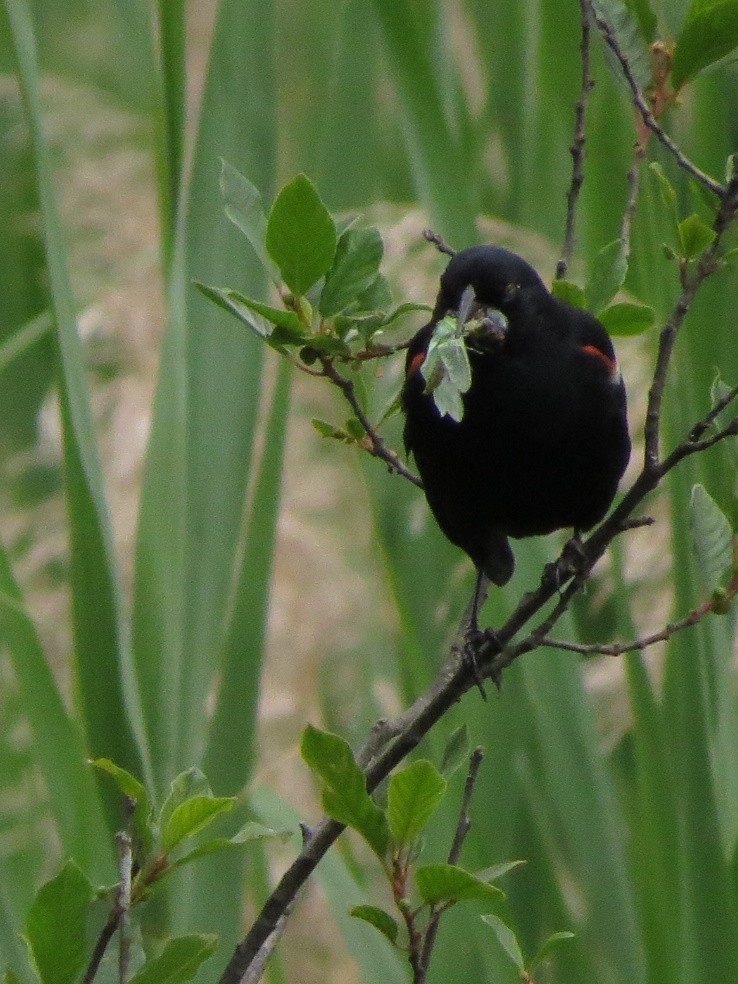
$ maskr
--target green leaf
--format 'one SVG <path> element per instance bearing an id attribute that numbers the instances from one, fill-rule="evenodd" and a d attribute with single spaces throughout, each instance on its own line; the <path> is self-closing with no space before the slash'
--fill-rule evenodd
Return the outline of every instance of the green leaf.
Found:
<path id="1" fill-rule="evenodd" d="M 462 418 L 463 410 L 462 394 L 468 391 L 471 384 L 471 369 L 464 339 L 459 332 L 456 319 L 452 316 L 447 316 L 437 325 L 431 338 L 426 356 L 421 368 L 421 372 L 426 382 L 425 392 L 433 394 L 434 400 L 441 415 L 448 415 L 458 423 Z"/>
<path id="2" fill-rule="evenodd" d="M 153 840 L 151 809 L 148 793 L 142 783 L 131 774 L 107 758 L 98 758 L 89 762 L 93 767 L 111 776 L 124 796 L 135 802 L 135 807 L 132 818 L 133 826 L 139 843 L 136 847 L 145 855 L 150 850 Z"/>
<path id="3" fill-rule="evenodd" d="M 654 161 L 649 164 L 649 171 L 657 182 L 662 200 L 666 206 L 675 229 L 678 223 L 677 198 L 676 191 L 666 174 L 662 165 L 658 162 Z"/>
<path id="4" fill-rule="evenodd" d="M 175 809 L 193 797 L 198 796 L 212 796 L 212 792 L 207 779 L 200 769 L 194 766 L 177 775 L 170 784 L 170 791 L 160 810 L 159 819 L 159 829 L 164 831 Z"/>
<path id="5" fill-rule="evenodd" d="M 236 802 L 236 797 L 216 797 L 204 795 L 190 798 L 175 808 L 172 813 L 166 826 L 162 832 L 162 845 L 165 853 L 169 853 L 180 843 L 185 839 L 193 836 L 205 828 L 218 816 L 233 809 Z"/>
<path id="6" fill-rule="evenodd" d="M 438 807 L 446 791 L 447 782 L 432 763 L 426 760 L 418 760 L 393 775 L 389 781 L 387 818 L 392 835 L 396 845 L 402 846 L 413 843 L 425 828 L 430 818 Z"/>
<path id="7" fill-rule="evenodd" d="M 265 244 L 267 221 L 260 192 L 252 183 L 226 161 L 221 158 L 220 190 L 224 201 L 224 211 L 228 218 L 246 237 L 252 246 L 268 275 L 274 280 L 274 267 L 266 251 Z"/>
<path id="8" fill-rule="evenodd" d="M 468 757 L 470 744 L 468 727 L 464 724 L 452 731 L 446 743 L 441 761 L 441 773 L 447 780 L 458 770 Z"/>
<path id="9" fill-rule="evenodd" d="M 107 758 L 90 759 L 90 764 L 95 768 L 111 776 L 123 795 L 144 807 L 148 807 L 148 794 L 143 784 L 130 773 Z"/>
<path id="10" fill-rule="evenodd" d="M 714 500 L 702 485 L 697 484 L 692 488 L 691 503 L 691 517 L 693 546 L 696 552 L 702 577 L 709 591 L 719 590 L 732 571 L 734 566 L 733 541 L 733 531 L 727 518 Z"/>
<path id="11" fill-rule="evenodd" d="M 311 337 L 295 312 L 273 307 L 247 297 L 237 290 L 226 288 L 219 288 L 203 284 L 199 282 L 194 282 L 195 286 L 206 296 L 217 304 L 235 315 L 262 338 L 268 340 L 278 340 L 287 344 L 301 344 Z M 280 332 L 275 335 L 276 328 Z"/>
<path id="12" fill-rule="evenodd" d="M 672 83 L 676 91 L 707 67 L 729 54 L 738 44 L 738 0 L 693 0 L 682 32 L 677 39 L 672 66 Z"/>
<path id="13" fill-rule="evenodd" d="M 304 760 L 320 777 L 326 785 L 323 796 L 323 804 L 326 811 L 332 818 L 360 832 L 378 856 L 382 857 L 386 851 L 388 840 L 388 830 L 385 816 L 372 800 L 366 788 L 366 778 L 357 765 L 348 743 L 338 736 L 309 726 L 304 731 L 301 744 L 301 753 Z"/>
<path id="14" fill-rule="evenodd" d="M 372 925 L 377 929 L 394 945 L 397 939 L 399 928 L 398 924 L 394 918 L 383 910 L 372 905 L 365 904 L 354 906 L 350 911 L 350 915 L 356 918 L 366 921 Z"/>
<path id="15" fill-rule="evenodd" d="M 392 295 L 387 281 L 383 274 L 378 274 L 372 282 L 357 298 L 357 310 L 362 311 L 383 311 L 387 309 L 391 303 L 392 299 Z"/>
<path id="16" fill-rule="evenodd" d="M 332 265 L 326 276 L 325 283 L 320 297 L 319 310 L 324 317 L 332 317 L 356 302 L 359 296 L 373 285 L 377 279 L 379 265 L 383 255 L 383 242 L 379 231 L 374 227 L 363 229 L 348 229 L 339 239 Z"/>
<path id="17" fill-rule="evenodd" d="M 651 7 L 649 0 L 624 0 L 626 6 L 637 23 L 641 34 L 646 44 L 651 45 L 656 38 L 657 26 L 657 18 Z"/>
<path id="18" fill-rule="evenodd" d="M 74 984 L 86 963 L 85 943 L 88 912 L 93 896 L 92 888 L 87 878 L 73 861 L 68 861 L 57 876 L 49 881 L 40 888 L 29 910 L 26 922 L 26 936 L 35 966 L 43 984 Z"/>
<path id="19" fill-rule="evenodd" d="M 202 963 L 213 955 L 217 947 L 217 936 L 208 934 L 198 934 L 169 939 L 161 955 L 148 961 L 137 975 L 132 978 L 131 984 L 179 984 L 194 977 Z"/>
<path id="20" fill-rule="evenodd" d="M 697 213 L 694 213 L 679 223 L 678 230 L 683 256 L 689 260 L 697 258 L 715 239 L 716 232 L 701 219 Z"/>
<path id="21" fill-rule="evenodd" d="M 551 293 L 557 298 L 577 308 L 585 308 L 586 304 L 585 299 L 585 293 L 583 289 L 573 282 L 565 279 L 556 279 L 552 282 L 551 289 Z"/>
<path id="22" fill-rule="evenodd" d="M 733 388 L 726 384 L 718 373 L 715 377 L 711 386 L 710 397 L 711 407 L 714 408 L 717 404 L 731 393 Z M 727 405 L 714 420 L 714 426 L 717 428 L 724 428 L 729 424 L 735 415 L 736 399 Z M 738 452 L 738 446 L 735 451 Z M 738 444 L 734 441 L 734 445 Z"/>
<path id="23" fill-rule="evenodd" d="M 323 437 L 343 440 L 349 435 L 341 428 L 339 428 L 319 418 L 312 418 L 311 422 L 316 431 Z"/>
<path id="24" fill-rule="evenodd" d="M 492 928 L 500 945 L 513 962 L 522 975 L 525 970 L 525 965 L 521 950 L 516 937 L 512 929 L 494 914 L 482 915 L 482 920 Z"/>
<path id="25" fill-rule="evenodd" d="M 454 865 L 438 863 L 417 867 L 415 874 L 417 888 L 424 901 L 431 904 L 438 902 L 478 900 L 497 905 L 505 898 L 504 893 L 498 887 L 488 884 L 466 870 Z"/>
<path id="26" fill-rule="evenodd" d="M 623 285 L 627 271 L 627 262 L 622 253 L 622 240 L 617 239 L 603 247 L 595 257 L 585 292 L 587 309 L 596 315 L 606 307 Z"/>
<path id="27" fill-rule="evenodd" d="M 295 295 L 302 295 L 330 269 L 336 250 L 336 231 L 334 222 L 309 179 L 303 174 L 299 174 L 281 190 L 272 207 L 267 224 L 266 247 L 269 254 L 279 268 L 285 283 Z"/>
<path id="28" fill-rule="evenodd" d="M 246 823 L 233 837 L 219 837 L 206 841 L 168 865 L 166 874 L 194 861 L 226 850 L 270 840 L 285 842 L 293 836 L 293 831 L 286 829 L 276 830 L 253 821 Z"/>
<path id="29" fill-rule="evenodd" d="M 546 939 L 535 956 L 528 965 L 527 970 L 528 975 L 532 976 L 533 973 L 542 962 L 547 959 L 553 950 L 558 947 L 561 943 L 575 938 L 575 934 L 567 931 L 560 931 L 552 934 Z"/>
<path id="30" fill-rule="evenodd" d="M 525 860 L 519 859 L 494 865 L 479 871 L 475 872 L 475 877 L 482 881 L 489 883 L 497 880 L 513 870 L 526 864 Z"/>
<path id="31" fill-rule="evenodd" d="M 652 70 L 650 54 L 650 44 L 647 40 L 648 22 L 648 12 L 637 9 L 646 5 L 638 0 L 595 0 L 594 7 L 607 21 L 628 61 L 633 74 L 642 89 L 646 89 L 652 83 Z M 617 80 L 624 85 L 621 66 L 607 45 L 603 52 Z"/>
<path id="32" fill-rule="evenodd" d="M 630 302 L 619 302 L 608 306 L 598 314 L 598 318 L 609 333 L 615 336 L 632 336 L 640 334 L 652 328 L 655 318 L 655 313 L 652 307 Z"/>

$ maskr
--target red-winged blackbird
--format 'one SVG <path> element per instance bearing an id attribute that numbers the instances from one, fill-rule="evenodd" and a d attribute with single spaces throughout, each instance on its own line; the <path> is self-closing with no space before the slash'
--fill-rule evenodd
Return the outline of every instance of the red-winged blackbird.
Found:
<path id="1" fill-rule="evenodd" d="M 404 435 L 407 450 L 413 452 L 431 510 L 446 537 L 467 552 L 479 571 L 499 586 L 506 583 L 514 571 L 514 557 L 507 537 L 522 538 L 572 526 L 576 532 L 587 530 L 603 518 L 612 501 L 630 455 L 625 391 L 609 336 L 597 318 L 552 296 L 532 267 L 517 255 L 496 246 L 476 246 L 454 254 L 441 278 L 439 294 L 430 322 L 413 337 L 407 355 L 403 403 L 406 416 Z M 463 397 L 463 417 L 459 422 L 439 412 L 420 370 L 436 325 L 448 313 L 458 312 L 466 287 L 472 287 L 478 308 L 496 309 L 504 316 L 486 341 L 483 332 L 467 343 L 471 368 L 471 386 Z"/>

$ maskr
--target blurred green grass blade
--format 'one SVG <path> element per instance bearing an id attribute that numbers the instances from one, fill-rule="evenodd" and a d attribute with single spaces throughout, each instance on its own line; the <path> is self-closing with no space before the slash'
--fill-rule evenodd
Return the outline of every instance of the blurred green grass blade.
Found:
<path id="1" fill-rule="evenodd" d="M 203 762 L 203 769 L 216 795 L 241 795 L 250 779 L 255 753 L 262 658 L 267 627 L 273 554 L 280 498 L 283 454 L 288 414 L 292 367 L 286 359 L 279 357 L 275 384 L 244 539 L 233 604 L 220 661 L 220 676 L 217 702 L 213 712 Z M 223 941 L 217 959 L 224 958 L 240 937 L 242 928 L 241 911 L 233 901 L 245 891 L 247 871 L 253 864 L 250 850 L 245 860 L 227 855 L 212 859 L 195 872 L 197 881 L 188 915 L 191 925 L 217 930 Z M 228 818 L 229 830 L 250 818 L 241 814 Z"/>
<path id="2" fill-rule="evenodd" d="M 177 772 L 175 742 L 180 694 L 180 680 L 184 625 L 184 548 L 186 525 L 186 425 L 187 403 L 186 378 L 186 314 L 184 306 L 184 272 L 181 248 L 174 259 L 168 293 L 167 325 L 161 352 L 161 367 L 154 403 L 151 429 L 144 467 L 136 544 L 132 634 L 143 712 L 149 737 L 155 791 L 163 798 L 170 781 Z"/>
<path id="3" fill-rule="evenodd" d="M 288 415 L 292 367 L 286 359 L 279 357 L 276 382 L 264 437 L 264 441 L 236 586 L 233 611 L 229 620 L 221 662 L 219 694 L 210 725 L 203 769 L 217 795 L 237 795 L 249 780 L 253 763 L 256 722 L 260 684 L 261 662 L 267 626 L 271 574 L 281 489 L 282 465 Z"/>
<path id="4" fill-rule="evenodd" d="M 428 211 L 431 226 L 456 249 L 476 242 L 475 218 L 477 203 L 473 188 L 459 177 L 469 171 L 470 163 L 462 159 L 459 143 L 448 123 L 444 108 L 444 95 L 433 51 L 443 41 L 436 36 L 438 13 L 437 4 L 417 5 L 408 0 L 373 0 L 381 27 L 394 81 L 399 97 L 404 118 L 404 133 L 418 197 Z"/>
<path id="5" fill-rule="evenodd" d="M 29 966 L 26 948 L 23 944 L 22 935 L 23 920 L 14 909 L 9 891 L 10 881 L 8 873 L 5 869 L 4 859 L 0 857 L 0 953 L 3 959 L 3 974 L 10 968 L 24 984 L 29 984 L 36 979 Z"/>
<path id="6" fill-rule="evenodd" d="M 53 329 L 54 325 L 50 313 L 45 311 L 24 325 L 0 343 L 0 373 L 7 369 L 14 361 L 22 356 L 42 338 L 46 337 Z"/>
<path id="7" fill-rule="evenodd" d="M 33 139 L 38 190 L 44 227 L 51 305 L 56 326 L 55 334 L 70 534 L 72 602 L 78 692 L 88 746 L 93 755 L 110 757 L 123 766 L 148 778 L 145 746 L 130 662 L 129 642 L 111 543 L 111 535 L 90 409 L 84 354 L 78 334 L 67 266 L 64 238 L 57 212 L 50 159 L 43 130 L 38 71 L 32 24 L 26 0 L 6 0 L 5 5 L 10 20 L 21 85 Z"/>
<path id="8" fill-rule="evenodd" d="M 259 264 L 224 214 L 219 186 L 220 158 L 224 157 L 255 183 L 268 199 L 273 194 L 275 161 L 275 105 L 273 53 L 273 14 L 270 3 L 225 1 L 218 10 L 186 214 L 180 225 L 169 298 L 169 325 L 165 342 L 143 490 L 137 548 L 134 630 L 136 658 L 142 675 L 151 682 L 145 696 L 147 723 L 155 732 L 157 788 L 163 789 L 174 774 L 202 757 L 207 723 L 205 702 L 212 684 L 223 636 L 226 605 L 247 482 L 260 393 L 262 344 L 248 337 L 229 317 L 191 287 L 191 278 L 232 285 L 254 296 L 265 288 Z"/>
<path id="9" fill-rule="evenodd" d="M 635 983 L 645 981 L 645 967 L 631 886 L 628 879 L 622 834 L 624 823 L 601 755 L 591 709 L 584 692 L 578 662 L 568 654 L 550 650 L 520 661 L 531 712 L 530 744 L 532 757 L 541 764 L 540 782 L 545 784 L 547 805 L 560 832 L 559 844 L 587 901 L 586 936 L 602 953 L 608 970 L 615 978 Z"/>
<path id="10" fill-rule="evenodd" d="M 251 454 L 259 407 L 264 349 L 262 342 L 233 323 L 233 319 L 190 286 L 187 294 L 188 350 L 187 537 L 185 547 L 185 651 L 178 736 L 179 760 L 183 767 L 203 754 L 206 725 L 203 696 L 209 691 L 223 638 L 226 609 L 242 515 L 245 490 L 252 471 Z M 188 278 L 232 285 L 253 297 L 262 295 L 266 285 L 260 263 L 224 214 L 220 190 L 220 158 L 225 158 L 254 183 L 268 202 L 275 187 L 277 106 L 274 56 L 275 32 L 273 3 L 262 0 L 223 0 L 216 23 L 196 149 L 186 224 Z"/>
<path id="11" fill-rule="evenodd" d="M 161 93 L 159 126 L 161 130 L 157 165 L 160 172 L 160 194 L 162 210 L 162 234 L 165 258 L 171 256 L 183 175 L 187 80 L 186 51 L 186 16 L 184 0 L 158 0 L 158 11 L 160 78 Z"/>
<path id="12" fill-rule="evenodd" d="M 114 872 L 113 859 L 96 787 L 86 759 L 84 744 L 77 728 L 67 713 L 19 588 L 14 578 L 4 545 L 0 542 L 0 637 L 7 647 L 20 688 L 23 711 L 30 725 L 35 759 L 48 792 L 50 806 L 65 856 L 74 857 L 90 877 L 100 881 L 109 880 Z"/>

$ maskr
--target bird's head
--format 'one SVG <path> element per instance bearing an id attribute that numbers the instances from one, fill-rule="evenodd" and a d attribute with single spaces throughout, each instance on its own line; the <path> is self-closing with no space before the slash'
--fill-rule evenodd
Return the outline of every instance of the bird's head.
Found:
<path id="1" fill-rule="evenodd" d="M 541 279 L 533 268 L 519 256 L 501 247 L 487 245 L 471 247 L 458 252 L 453 256 L 441 277 L 439 292 L 432 318 L 434 323 L 452 311 L 458 311 L 465 289 L 471 285 L 479 305 L 499 310 L 506 314 L 512 312 L 523 297 L 547 292 Z"/>

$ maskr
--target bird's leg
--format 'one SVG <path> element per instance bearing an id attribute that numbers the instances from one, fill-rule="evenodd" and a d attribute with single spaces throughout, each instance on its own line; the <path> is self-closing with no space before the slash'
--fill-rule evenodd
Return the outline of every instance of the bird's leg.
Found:
<path id="1" fill-rule="evenodd" d="M 479 612 L 487 596 L 489 585 L 489 579 L 480 568 L 477 573 L 473 595 L 462 620 L 462 642 L 459 648 L 463 662 L 468 668 L 484 700 L 488 700 L 477 658 L 477 650 L 481 643 L 491 638 L 495 639 L 495 633 L 492 629 L 481 630 L 479 626 Z"/>

